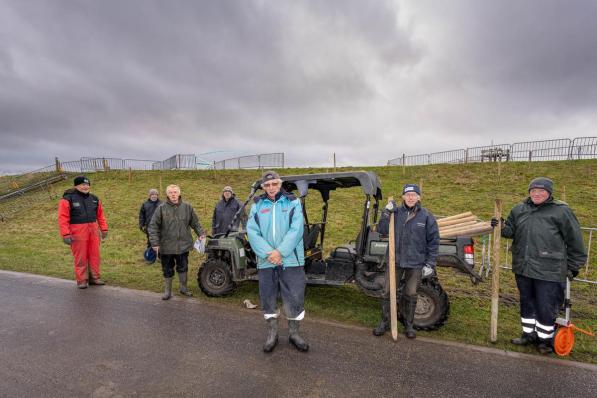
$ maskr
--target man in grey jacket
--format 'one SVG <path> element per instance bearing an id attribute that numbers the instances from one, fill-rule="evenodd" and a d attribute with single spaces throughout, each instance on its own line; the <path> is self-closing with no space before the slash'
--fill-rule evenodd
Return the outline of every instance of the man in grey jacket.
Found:
<path id="1" fill-rule="evenodd" d="M 226 233 L 235 215 L 243 205 L 236 199 L 233 189 L 229 186 L 225 186 L 222 191 L 222 196 L 220 201 L 215 206 L 212 219 L 212 235 L 221 234 Z M 247 218 L 246 213 L 243 209 L 235 221 L 232 228 L 238 228 L 242 224 L 243 228 L 246 226 Z"/>
<path id="2" fill-rule="evenodd" d="M 162 268 L 165 281 L 165 291 L 162 299 L 167 300 L 171 298 L 172 281 L 175 266 L 179 276 L 180 286 L 180 293 L 186 296 L 193 296 L 187 286 L 188 258 L 189 251 L 193 246 L 193 240 L 190 229 L 194 230 L 201 239 L 205 239 L 205 233 L 194 210 L 190 204 L 182 201 L 180 188 L 176 185 L 169 185 L 166 190 L 167 200 L 164 204 L 156 209 L 148 228 L 150 242 L 153 248 L 161 257 Z"/>

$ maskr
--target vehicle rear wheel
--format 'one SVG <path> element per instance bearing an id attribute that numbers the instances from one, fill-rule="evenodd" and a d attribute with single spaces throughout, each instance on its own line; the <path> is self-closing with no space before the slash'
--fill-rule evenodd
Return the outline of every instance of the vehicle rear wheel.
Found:
<path id="1" fill-rule="evenodd" d="M 200 288 L 207 296 L 216 297 L 222 297 L 230 294 L 234 291 L 235 287 L 230 270 L 230 266 L 226 263 L 220 260 L 207 260 L 199 270 L 198 275 L 198 283 Z"/>
<path id="2" fill-rule="evenodd" d="M 448 297 L 437 279 L 433 278 L 423 280 L 417 292 L 418 296 L 413 325 L 416 330 L 435 330 L 441 327 L 447 321 L 449 314 L 449 302 Z M 403 308 L 400 307 L 400 313 L 403 313 Z M 404 324 L 404 319 L 400 317 L 401 322 Z"/>

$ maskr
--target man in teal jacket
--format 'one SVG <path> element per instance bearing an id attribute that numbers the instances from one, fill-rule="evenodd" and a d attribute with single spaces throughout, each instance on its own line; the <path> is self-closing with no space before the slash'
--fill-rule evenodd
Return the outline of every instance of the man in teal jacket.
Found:
<path id="1" fill-rule="evenodd" d="M 294 196 L 281 189 L 282 181 L 275 171 L 267 171 L 262 175 L 261 186 L 266 193 L 255 197 L 247 223 L 247 231 L 250 244 L 257 257 L 258 266 L 260 301 L 268 329 L 267 338 L 262 350 L 272 352 L 278 341 L 277 304 L 277 296 L 281 295 L 289 328 L 289 341 L 300 351 L 307 351 L 310 347 L 299 334 L 299 322 L 305 317 L 304 302 L 305 284 L 303 234 L 303 216 L 301 202 Z"/>

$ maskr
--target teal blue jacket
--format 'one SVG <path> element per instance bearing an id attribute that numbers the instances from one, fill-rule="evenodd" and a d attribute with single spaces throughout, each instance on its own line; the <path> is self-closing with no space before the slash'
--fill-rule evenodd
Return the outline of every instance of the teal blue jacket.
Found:
<path id="1" fill-rule="evenodd" d="M 257 268 L 273 268 L 277 266 L 267 261 L 268 253 L 275 249 L 279 251 L 283 260 L 283 267 L 304 266 L 304 250 L 303 239 L 304 223 L 301 203 L 294 195 L 281 191 L 276 196 L 274 202 L 264 194 L 255 198 L 247 221 L 247 232 L 251 248 L 255 252 L 258 262 Z"/>

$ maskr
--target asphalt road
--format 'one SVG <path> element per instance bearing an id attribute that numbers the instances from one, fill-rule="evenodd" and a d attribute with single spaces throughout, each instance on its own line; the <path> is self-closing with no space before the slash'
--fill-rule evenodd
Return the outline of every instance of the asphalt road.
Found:
<path id="1" fill-rule="evenodd" d="M 396 344 L 389 338 L 374 338 L 367 329 L 314 321 L 304 321 L 302 331 L 312 348 L 308 353 L 299 353 L 288 344 L 286 327 L 282 328 L 279 345 L 273 354 L 263 354 L 261 347 L 265 333 L 265 325 L 258 311 L 215 304 L 195 299 L 176 298 L 164 303 L 158 294 L 105 286 L 78 290 L 72 281 L 0 271 L 0 397 L 176 397 L 180 396 L 231 397 L 326 397 L 335 396 L 381 397 L 390 396 L 435 397 L 503 397 L 556 396 L 597 397 L 597 366 L 424 339 L 410 341 L 400 338 Z"/>

